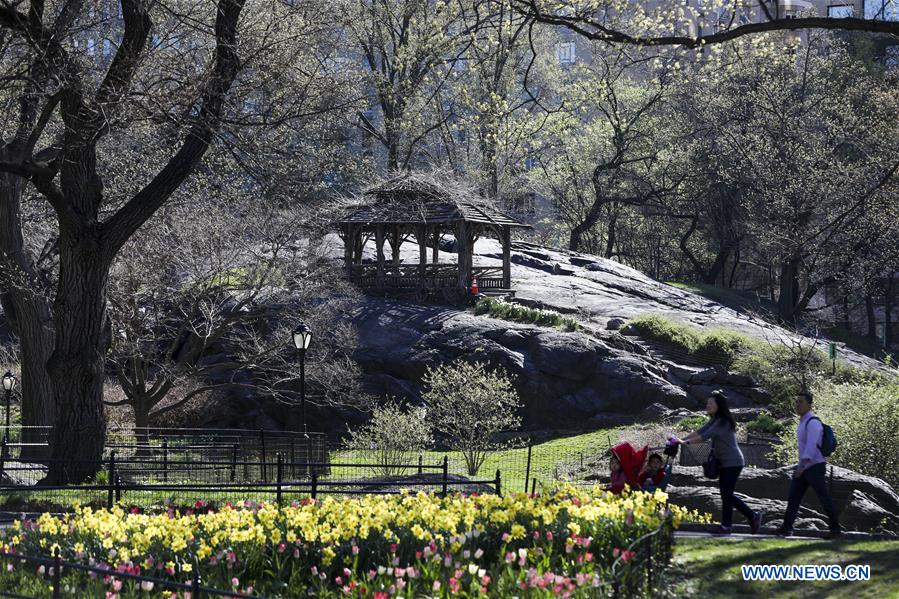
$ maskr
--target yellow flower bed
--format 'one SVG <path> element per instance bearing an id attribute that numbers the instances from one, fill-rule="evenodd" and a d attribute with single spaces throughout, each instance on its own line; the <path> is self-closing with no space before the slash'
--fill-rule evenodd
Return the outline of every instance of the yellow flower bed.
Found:
<path id="1" fill-rule="evenodd" d="M 611 495 L 598 488 L 587 489 L 567 486 L 554 493 L 534 497 L 523 494 L 455 496 L 443 498 L 425 493 L 312 500 L 280 508 L 272 504 L 250 504 L 202 513 L 135 514 L 118 507 L 109 510 L 77 509 L 74 514 L 58 517 L 46 514 L 32 522 L 17 522 L 3 537 L 3 551 L 47 555 L 58 547 L 64 560 L 98 563 L 183 580 L 197 563 L 207 584 L 272 591 L 272 572 L 297 592 L 315 585 L 319 593 L 354 582 L 353 591 L 374 592 L 375 585 L 370 573 L 386 567 L 430 571 L 427 584 L 450 588 L 456 562 L 478 554 L 476 573 L 486 568 L 484 576 L 494 581 L 507 575 L 496 569 L 508 569 L 502 558 L 521 549 L 532 550 L 539 546 L 543 555 L 566 555 L 572 545 L 591 552 L 590 576 L 602 576 L 613 560 L 613 551 L 622 550 L 635 538 L 661 526 L 667 517 L 676 528 L 685 517 L 701 521 L 700 515 L 668 504 L 665 492 Z M 567 577 L 577 569 L 563 559 L 553 558 L 540 564 Z M 439 557 L 451 572 L 436 572 L 428 563 Z M 515 569 L 525 571 L 530 562 L 516 564 Z"/>

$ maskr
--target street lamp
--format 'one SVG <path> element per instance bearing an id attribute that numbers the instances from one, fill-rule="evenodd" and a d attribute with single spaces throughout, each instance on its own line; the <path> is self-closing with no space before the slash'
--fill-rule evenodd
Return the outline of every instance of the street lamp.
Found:
<path id="1" fill-rule="evenodd" d="M 307 429 L 306 420 L 305 397 L 305 354 L 311 342 L 312 334 L 311 329 L 301 322 L 292 333 L 292 337 L 293 343 L 299 354 L 300 360 L 300 385 L 302 421 L 305 435 Z"/>
<path id="2" fill-rule="evenodd" d="M 10 406 L 11 394 L 16 385 L 17 381 L 16 377 L 8 370 L 2 378 L 2 385 L 5 392 L 5 419 L 4 444 L 4 450 L 8 439 L 8 435 L 10 424 Z"/>

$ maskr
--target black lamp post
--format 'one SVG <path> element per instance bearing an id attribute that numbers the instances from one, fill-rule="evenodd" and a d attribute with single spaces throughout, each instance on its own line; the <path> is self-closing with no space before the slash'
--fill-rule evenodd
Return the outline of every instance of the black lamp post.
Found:
<path id="1" fill-rule="evenodd" d="M 11 394 L 16 385 L 17 381 L 16 377 L 8 370 L 2 378 L 2 385 L 5 392 L 5 426 L 3 442 L 4 440 L 4 451 L 7 441 L 8 443 L 8 435 L 10 424 L 10 408 Z"/>
<path id="2" fill-rule="evenodd" d="M 304 432 L 304 436 L 307 431 L 305 397 L 305 354 L 311 342 L 312 334 L 312 330 L 303 323 L 299 323 L 295 330 L 293 331 L 292 336 L 293 343 L 299 354 L 300 362 L 300 384 L 301 406 L 301 412 Z"/>

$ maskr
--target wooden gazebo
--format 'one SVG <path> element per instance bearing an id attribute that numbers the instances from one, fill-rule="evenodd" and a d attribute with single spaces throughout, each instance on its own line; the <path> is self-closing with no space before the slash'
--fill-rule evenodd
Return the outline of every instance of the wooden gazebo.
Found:
<path id="1" fill-rule="evenodd" d="M 344 242 L 345 265 L 348 278 L 363 289 L 415 291 L 421 293 L 432 291 L 467 290 L 476 277 L 479 289 L 498 292 L 511 289 L 510 264 L 511 228 L 530 228 L 497 210 L 487 200 L 462 186 L 446 185 L 419 175 L 402 175 L 368 189 L 364 194 L 365 201 L 337 222 Z M 473 267 L 473 249 L 475 241 L 484 234 L 494 235 L 502 245 L 502 267 Z M 447 233 L 455 237 L 456 263 L 439 263 L 439 247 L 441 239 Z M 419 246 L 418 264 L 402 263 L 400 253 L 401 243 L 412 240 Z M 373 239 L 376 259 L 369 261 L 363 260 L 363 247 Z M 385 257 L 385 242 L 391 246 L 391 260 Z M 428 257 L 428 248 L 432 250 L 430 263 Z"/>

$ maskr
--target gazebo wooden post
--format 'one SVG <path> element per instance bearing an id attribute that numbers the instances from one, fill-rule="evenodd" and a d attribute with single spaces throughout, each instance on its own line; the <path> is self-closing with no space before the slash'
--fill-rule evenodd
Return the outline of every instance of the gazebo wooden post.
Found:
<path id="1" fill-rule="evenodd" d="M 348 278 L 352 280 L 353 270 L 353 255 L 355 247 L 355 235 L 357 227 L 349 223 L 344 229 L 344 254 L 345 266 Z"/>
<path id="2" fill-rule="evenodd" d="M 365 234 L 362 226 L 356 227 L 356 232 L 353 238 L 353 260 L 354 264 L 361 265 L 364 251 L 364 240 Z"/>
<path id="3" fill-rule="evenodd" d="M 385 228 L 383 224 L 375 224 L 375 238 L 377 262 L 376 279 L 378 287 L 383 286 L 385 259 L 383 248 L 385 237 Z"/>
<path id="4" fill-rule="evenodd" d="M 439 263 L 439 242 L 441 234 L 440 232 L 439 225 L 435 225 L 433 232 L 433 264 L 436 265 Z"/>
<path id="5" fill-rule="evenodd" d="M 427 251 L 428 247 L 427 229 L 426 225 L 416 225 L 416 235 L 419 246 L 420 253 L 419 260 L 419 275 L 420 279 L 419 283 L 421 288 L 425 288 L 426 284 Z"/>
<path id="6" fill-rule="evenodd" d="M 463 220 L 457 222 L 455 234 L 456 234 L 457 262 L 458 268 L 458 287 L 463 291 L 467 290 L 470 278 L 470 251 L 469 242 L 470 236 L 467 223 Z"/>
<path id="7" fill-rule="evenodd" d="M 511 237 L 510 232 L 512 228 L 508 225 L 503 225 L 501 229 L 502 261 L 502 265 L 503 289 L 511 289 L 511 278 L 510 255 Z"/>
<path id="8" fill-rule="evenodd" d="M 396 267 L 400 264 L 400 248 L 402 236 L 400 225 L 393 225 L 393 229 L 391 238 L 392 260 L 393 265 Z"/>

